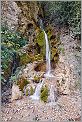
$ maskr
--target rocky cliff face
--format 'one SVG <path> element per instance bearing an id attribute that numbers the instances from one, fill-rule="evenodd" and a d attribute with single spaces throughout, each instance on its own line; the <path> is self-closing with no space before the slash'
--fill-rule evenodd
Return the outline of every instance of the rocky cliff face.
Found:
<path id="1" fill-rule="evenodd" d="M 1 1 L 1 24 L 2 26 L 6 26 L 10 29 L 16 31 L 16 30 L 18 26 L 18 16 L 20 12 L 20 10 L 15 2 L 9 1 Z"/>
<path id="2" fill-rule="evenodd" d="M 2 9 L 1 14 L 1 24 L 3 25 L 7 25 L 9 29 L 17 31 L 15 30 L 17 30 L 21 32 L 22 34 L 29 35 L 31 34 L 33 29 L 37 28 L 38 24 L 38 16 L 43 14 L 39 4 L 37 2 L 33 1 L 34 2 L 30 1 L 32 2 L 28 1 L 29 2 L 23 1 L 15 1 L 17 2 L 11 1 L 2 1 L 1 4 L 1 11 Z"/>
<path id="3" fill-rule="evenodd" d="M 37 69 L 40 70 L 45 70 L 45 52 L 45 40 L 44 33 L 40 28 L 40 18 L 43 18 L 43 10 L 41 6 L 41 1 L 40 3 L 36 1 L 15 1 L 17 2 L 9 1 L 2 1 L 1 3 L 1 7 L 2 11 L 1 14 L 2 16 L 1 21 L 1 25 L 3 26 L 7 26 L 11 31 L 19 33 L 20 32 L 24 38 L 25 36 L 27 41 L 28 40 L 29 40 L 27 45 L 23 46 L 23 47 L 18 53 L 20 61 L 17 62 L 19 62 L 19 66 L 25 65 L 30 62 L 39 61 L 37 62 L 41 61 L 39 65 L 38 63 Z M 52 67 L 55 68 L 55 64 L 57 63 L 58 59 L 58 53 L 59 53 L 56 47 L 58 47 L 59 44 L 57 43 L 58 41 L 53 33 L 54 32 L 53 28 L 49 25 L 45 28 L 46 34 L 47 32 L 49 42 L 51 46 L 51 57 Z M 41 68 L 42 66 L 40 65 L 44 64 L 43 68 Z M 6 73 L 9 74 L 11 74 L 11 70 L 10 73 Z M 54 48 L 53 46 L 54 44 Z M 15 39 L 14 40 L 15 42 Z M 11 41 L 12 43 L 12 40 Z"/>
<path id="4" fill-rule="evenodd" d="M 21 10 L 20 14 L 19 15 L 19 21 L 18 22 L 19 26 L 18 30 L 22 33 L 27 36 L 28 34 L 28 36 L 32 35 L 34 31 L 38 26 L 38 21 L 39 17 L 38 19 L 40 13 L 39 12 L 41 8 L 39 8 L 38 3 L 34 1 L 27 1 L 29 2 L 23 1 L 25 2 L 16 2 L 18 6 Z"/>

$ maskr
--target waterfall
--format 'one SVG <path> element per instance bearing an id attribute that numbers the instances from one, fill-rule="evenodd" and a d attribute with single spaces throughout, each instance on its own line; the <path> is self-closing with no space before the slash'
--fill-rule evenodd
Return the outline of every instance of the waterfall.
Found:
<path id="1" fill-rule="evenodd" d="M 50 50 L 49 46 L 48 37 L 46 33 L 43 28 L 42 18 L 41 20 L 40 18 L 40 27 L 43 31 L 45 36 L 46 46 L 46 74 L 43 76 L 48 77 L 53 77 L 53 75 L 51 73 L 51 67 L 50 54 Z M 43 80 L 42 82 L 38 84 L 35 90 L 35 93 L 31 96 L 29 97 L 32 98 L 34 100 L 39 100 L 40 98 L 40 94 L 43 83 Z M 51 92 L 52 94 L 52 91 Z M 53 94 L 53 96 L 54 96 L 54 95 Z"/>
<path id="2" fill-rule="evenodd" d="M 48 40 L 47 34 L 46 34 L 44 30 L 46 44 L 46 75 L 49 75 L 50 73 L 51 68 L 50 55 L 50 50 Z"/>
<path id="3" fill-rule="evenodd" d="M 48 37 L 45 31 L 44 31 L 42 19 L 40 19 L 40 27 L 43 31 L 45 36 L 46 46 L 46 72 L 45 77 L 49 77 L 52 76 L 51 71 L 51 67 L 50 54 L 50 50 L 49 46 Z"/>
<path id="4" fill-rule="evenodd" d="M 35 93 L 29 97 L 32 98 L 34 100 L 40 100 L 40 95 L 41 89 L 43 85 L 43 80 L 42 82 L 38 84 L 35 90 Z"/>
<path id="5" fill-rule="evenodd" d="M 46 74 L 43 76 L 48 77 L 54 77 L 51 73 L 51 63 L 50 56 L 51 52 L 50 54 L 50 49 L 48 39 L 48 37 L 44 29 L 42 19 L 40 19 L 40 27 L 43 31 L 45 36 L 46 46 Z"/>

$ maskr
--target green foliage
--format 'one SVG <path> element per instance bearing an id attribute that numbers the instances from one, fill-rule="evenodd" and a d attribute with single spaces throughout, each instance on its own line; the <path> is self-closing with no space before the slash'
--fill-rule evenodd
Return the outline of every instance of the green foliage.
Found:
<path id="1" fill-rule="evenodd" d="M 34 76 L 33 82 L 34 80 L 35 83 L 39 83 L 40 81 L 40 77 L 38 76 Z"/>
<path id="2" fill-rule="evenodd" d="M 26 89 L 26 96 L 28 96 L 29 92 L 28 94 L 28 89 Z"/>
<path id="3" fill-rule="evenodd" d="M 13 75 L 12 74 L 9 80 L 9 82 L 15 82 L 17 85 L 17 81 L 19 78 L 19 73 L 23 67 L 17 67 L 17 68 Z"/>
<path id="4" fill-rule="evenodd" d="M 6 80 L 10 75 L 12 71 L 12 67 L 14 55 L 15 52 L 17 55 L 17 51 L 21 48 L 20 47 L 24 46 L 27 42 L 27 39 L 26 39 L 20 34 L 16 32 L 17 33 L 11 32 L 13 31 L 8 30 L 8 28 L 2 26 L 1 29 L 1 63 L 2 67 L 1 67 L 4 73 L 3 76 L 5 79 Z M 3 77 L 2 80 L 1 78 L 2 82 L 4 82 Z"/>
<path id="5" fill-rule="evenodd" d="M 42 60 L 45 56 L 45 51 L 46 53 L 45 48 L 45 36 L 43 31 L 39 30 L 37 33 L 36 39 L 35 40 L 36 46 L 36 50 L 40 55 L 41 57 L 42 55 Z"/>
<path id="6" fill-rule="evenodd" d="M 38 54 L 34 56 L 34 59 L 37 61 L 39 61 L 43 59 L 43 55 L 39 54 Z"/>
<path id="7" fill-rule="evenodd" d="M 34 94 L 34 90 L 32 86 L 31 85 L 30 91 L 30 95 L 33 95 Z"/>
<path id="8" fill-rule="evenodd" d="M 81 27 L 80 29 L 81 23 L 81 1 L 46 1 L 48 2 L 44 1 L 46 2 L 42 2 L 42 6 L 43 6 L 45 11 L 44 12 L 45 18 L 48 23 L 54 23 L 56 27 L 58 25 L 60 27 L 62 27 L 64 25 L 69 25 L 69 27 L 74 34 L 77 35 L 81 34 Z"/>
<path id="9" fill-rule="evenodd" d="M 51 51 L 51 58 L 52 60 L 58 51 L 57 48 L 52 48 Z"/>
<path id="10" fill-rule="evenodd" d="M 48 96 L 48 87 L 46 86 L 44 87 L 42 87 L 41 92 L 40 99 L 45 102 L 47 102 Z"/>
<path id="11" fill-rule="evenodd" d="M 6 80 L 5 79 L 2 73 L 1 76 L 1 82 L 2 80 L 1 85 L 5 85 Z"/>
<path id="12" fill-rule="evenodd" d="M 6 47 L 10 49 L 10 50 L 13 49 L 11 50 L 15 49 L 16 50 L 23 46 L 27 43 L 27 39 L 21 35 L 21 34 L 17 32 L 13 32 L 4 27 L 1 27 L 1 39 L 2 45 L 8 46 Z"/>
<path id="13" fill-rule="evenodd" d="M 45 40 L 44 33 L 43 31 L 40 31 L 37 36 L 36 39 L 36 43 L 37 41 L 38 45 L 42 47 L 43 45 L 44 47 L 44 41 L 45 43 L 44 38 Z"/>
<path id="14" fill-rule="evenodd" d="M 50 39 L 50 38 L 52 35 L 51 31 L 49 30 L 47 34 L 48 36 L 49 41 Z"/>
<path id="15" fill-rule="evenodd" d="M 10 79 L 12 82 L 15 82 L 17 79 L 16 75 L 12 75 Z"/>
<path id="16" fill-rule="evenodd" d="M 20 57 L 20 65 L 24 65 L 30 62 L 31 62 L 31 58 L 28 54 L 24 53 L 25 54 L 21 54 Z"/>

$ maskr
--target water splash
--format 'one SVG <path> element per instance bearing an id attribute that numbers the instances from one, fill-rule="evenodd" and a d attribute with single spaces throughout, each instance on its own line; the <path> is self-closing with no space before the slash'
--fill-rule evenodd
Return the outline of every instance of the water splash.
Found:
<path id="1" fill-rule="evenodd" d="M 43 85 L 44 82 L 42 80 L 42 82 L 38 84 L 35 90 L 35 93 L 29 97 L 32 98 L 34 100 L 40 100 L 40 95 L 41 89 Z"/>

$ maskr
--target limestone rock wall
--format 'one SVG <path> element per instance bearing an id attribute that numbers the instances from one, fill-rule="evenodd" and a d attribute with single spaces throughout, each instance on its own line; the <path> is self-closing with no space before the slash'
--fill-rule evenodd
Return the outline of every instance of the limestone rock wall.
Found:
<path id="1" fill-rule="evenodd" d="M 16 30 L 18 26 L 18 16 L 21 11 L 15 2 L 9 1 L 1 1 L 1 25 L 5 26 L 5 25 L 11 30 L 16 31 Z"/>
<path id="2" fill-rule="evenodd" d="M 37 1 L 1 1 L 1 24 L 3 25 L 7 25 L 9 29 L 10 29 L 14 31 L 15 29 L 15 31 L 17 30 L 21 32 L 23 34 L 27 35 L 31 35 L 34 28 L 34 30 L 37 28 L 38 24 L 38 18 L 40 14 L 43 14 L 41 8 L 39 7 L 41 7 L 38 3 Z"/>

